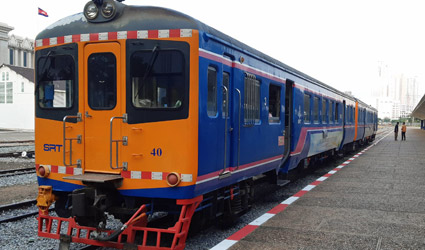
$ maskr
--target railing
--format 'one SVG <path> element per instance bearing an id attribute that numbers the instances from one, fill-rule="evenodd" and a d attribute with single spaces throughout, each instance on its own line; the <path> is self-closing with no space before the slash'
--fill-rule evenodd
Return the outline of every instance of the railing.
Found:
<path id="1" fill-rule="evenodd" d="M 113 140 L 113 121 L 116 119 L 122 119 L 123 123 L 127 123 L 128 119 L 128 118 L 127 114 L 123 114 L 123 116 L 119 117 L 112 117 L 110 120 L 110 168 L 113 169 L 120 169 L 127 170 L 128 164 L 127 162 L 123 162 L 121 166 L 119 166 L 119 142 L 122 142 L 123 146 L 127 146 L 128 144 L 128 137 L 123 135 L 123 139 L 119 140 Z M 115 166 L 113 166 L 113 143 L 116 143 L 116 162 Z"/>
<path id="2" fill-rule="evenodd" d="M 74 166 L 81 167 L 81 160 L 79 159 L 74 163 L 73 164 L 72 157 L 72 141 L 76 140 L 78 144 L 82 144 L 82 135 L 77 135 L 77 137 L 75 138 L 66 138 L 66 121 L 69 119 L 77 119 L 77 123 L 82 121 L 82 115 L 81 113 L 77 113 L 77 115 L 69 115 L 64 117 L 63 120 L 63 160 L 64 166 Z M 67 164 L 66 159 L 66 141 L 69 141 L 70 146 L 69 155 L 69 164 Z"/>

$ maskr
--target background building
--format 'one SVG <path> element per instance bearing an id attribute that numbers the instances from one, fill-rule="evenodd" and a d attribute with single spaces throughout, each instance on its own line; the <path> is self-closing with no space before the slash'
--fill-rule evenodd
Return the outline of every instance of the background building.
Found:
<path id="1" fill-rule="evenodd" d="M 9 36 L 8 33 L 14 28 L 3 23 L 0 23 L 0 117 L 0 128 L 17 129 L 34 129 L 34 40 L 13 35 Z"/>
<path id="2" fill-rule="evenodd" d="M 389 118 L 393 120 L 409 117 L 411 113 L 419 101 L 420 99 L 419 87 L 420 85 L 418 77 L 406 75 L 404 74 L 394 73 L 388 65 L 383 62 L 379 62 L 378 67 L 378 72 L 377 83 L 374 88 L 372 94 L 376 101 L 376 106 L 378 110 L 379 119 Z"/>

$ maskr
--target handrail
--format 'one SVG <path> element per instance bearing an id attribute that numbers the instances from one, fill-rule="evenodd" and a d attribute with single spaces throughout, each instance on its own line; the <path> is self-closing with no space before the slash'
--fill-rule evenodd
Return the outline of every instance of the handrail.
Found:
<path id="1" fill-rule="evenodd" d="M 128 122 L 128 116 L 127 114 L 123 114 L 123 116 L 119 117 L 112 117 L 110 120 L 110 168 L 113 169 L 120 169 L 127 170 L 128 165 L 127 162 L 123 162 L 123 166 L 119 166 L 118 157 L 119 156 L 118 145 L 119 142 L 123 142 L 123 146 L 127 146 L 128 144 L 128 137 L 124 135 L 122 140 L 113 140 L 113 121 L 116 119 L 122 119 L 124 124 Z M 116 144 L 116 165 L 114 168 L 113 163 L 112 149 L 114 141 Z"/>
<path id="2" fill-rule="evenodd" d="M 77 119 L 77 122 L 81 122 L 82 120 L 82 115 L 81 113 L 77 113 L 77 115 L 69 115 L 64 117 L 63 120 L 63 160 L 64 166 L 74 166 L 81 167 L 81 160 L 77 160 L 77 161 L 74 165 L 72 162 L 72 141 L 75 140 L 76 140 L 78 144 L 81 144 L 82 140 L 82 136 L 78 134 L 76 138 L 66 138 L 66 121 L 69 119 Z M 70 157 L 69 164 L 66 163 L 66 141 L 69 140 L 70 142 Z"/>
<path id="3" fill-rule="evenodd" d="M 238 116 L 238 144 L 237 149 L 238 147 L 237 154 L 237 165 L 236 169 L 238 169 L 240 165 L 240 139 L 241 121 L 241 91 L 237 88 L 235 88 L 235 89 L 239 96 Z"/>
<path id="4" fill-rule="evenodd" d="M 227 148 L 228 124 L 228 119 L 229 113 L 228 115 L 229 107 L 228 89 L 227 87 L 223 85 L 222 87 L 223 87 L 226 99 L 226 111 L 224 119 L 225 119 L 224 139 L 224 157 L 223 170 L 220 174 L 220 175 L 224 174 L 226 170 L 227 160 Z"/>

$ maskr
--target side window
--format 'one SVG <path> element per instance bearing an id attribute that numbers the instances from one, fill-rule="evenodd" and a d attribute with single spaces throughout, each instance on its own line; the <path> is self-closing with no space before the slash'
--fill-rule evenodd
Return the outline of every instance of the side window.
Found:
<path id="1" fill-rule="evenodd" d="M 325 99 L 322 99 L 322 114 L 321 112 L 322 118 L 322 123 L 325 124 L 327 123 L 326 115 L 327 115 L 326 111 L 326 107 L 328 103 L 329 102 Z"/>
<path id="2" fill-rule="evenodd" d="M 318 123 L 319 121 L 319 98 L 315 96 L 313 99 L 313 119 L 314 123 Z"/>
<path id="3" fill-rule="evenodd" d="M 223 72 L 223 86 L 225 86 L 227 90 L 225 93 L 223 89 L 223 93 L 222 110 L 222 114 L 223 118 L 227 117 L 228 115 L 228 106 L 226 100 L 227 98 L 229 101 L 230 97 L 229 92 L 230 91 L 229 86 L 230 76 L 228 72 Z M 226 95 L 227 92 L 227 97 Z"/>
<path id="4" fill-rule="evenodd" d="M 217 112 L 217 70 L 213 67 L 208 67 L 208 74 L 207 79 L 208 77 L 208 84 L 207 82 L 208 87 L 207 106 L 207 112 L 208 116 L 212 117 L 216 116 Z"/>
<path id="5" fill-rule="evenodd" d="M 6 103 L 13 103 L 13 82 L 7 82 L 6 85 Z"/>
<path id="6" fill-rule="evenodd" d="M 304 94 L 304 123 L 310 123 L 311 120 L 310 115 L 310 95 L 306 94 Z"/>
<path id="7" fill-rule="evenodd" d="M 246 74 L 244 82 L 244 124 L 254 124 L 260 121 L 260 82 L 256 79 L 255 75 L 254 75 L 248 73 L 244 73 Z"/>
<path id="8" fill-rule="evenodd" d="M 346 123 L 349 123 L 350 121 L 350 106 L 347 105 L 346 108 L 346 116 L 345 114 Z"/>
<path id="9" fill-rule="evenodd" d="M 5 84 L 4 82 L 0 82 L 0 103 L 5 103 Z"/>
<path id="10" fill-rule="evenodd" d="M 269 122 L 272 123 L 278 123 L 280 120 L 280 100 L 281 92 L 281 88 L 282 87 L 271 84 L 269 86 Z"/>
<path id="11" fill-rule="evenodd" d="M 333 123 L 333 110 L 334 104 L 333 106 L 334 102 L 332 101 L 330 101 L 329 104 L 329 110 L 328 108 L 329 116 L 328 114 L 329 119 L 329 123 Z"/>
<path id="12" fill-rule="evenodd" d="M 338 123 L 339 121 L 339 103 L 335 102 L 335 123 Z"/>

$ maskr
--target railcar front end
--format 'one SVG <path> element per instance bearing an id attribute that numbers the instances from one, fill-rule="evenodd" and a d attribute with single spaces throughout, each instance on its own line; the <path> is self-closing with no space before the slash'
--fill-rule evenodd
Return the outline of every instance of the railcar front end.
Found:
<path id="1" fill-rule="evenodd" d="M 175 249 L 183 249 L 191 217 L 202 199 L 193 192 L 197 176 L 198 126 L 198 57 L 198 30 L 190 28 L 183 28 L 167 19 L 167 15 L 182 22 L 188 18 L 168 10 L 153 8 L 130 7 L 117 2 L 104 0 L 102 4 L 90 2 L 86 5 L 85 12 L 63 19 L 40 33 L 36 40 L 36 91 L 35 95 L 36 109 L 35 133 L 36 163 L 39 187 L 38 205 L 40 209 L 38 235 L 57 239 L 61 238 L 61 242 L 80 242 L 88 244 L 121 248 L 127 243 L 137 244 L 141 247 L 163 247 L 161 237 L 172 235 L 173 239 L 167 247 Z M 179 214 L 169 228 L 157 229 L 148 227 L 153 216 L 161 211 Z M 124 226 L 115 230 L 106 227 L 107 213 L 122 220 Z M 58 216 L 49 215 L 48 209 L 53 202 Z M 109 17 L 103 12 L 109 10 L 115 12 Z M 61 229 L 66 224 L 67 230 Z"/>

